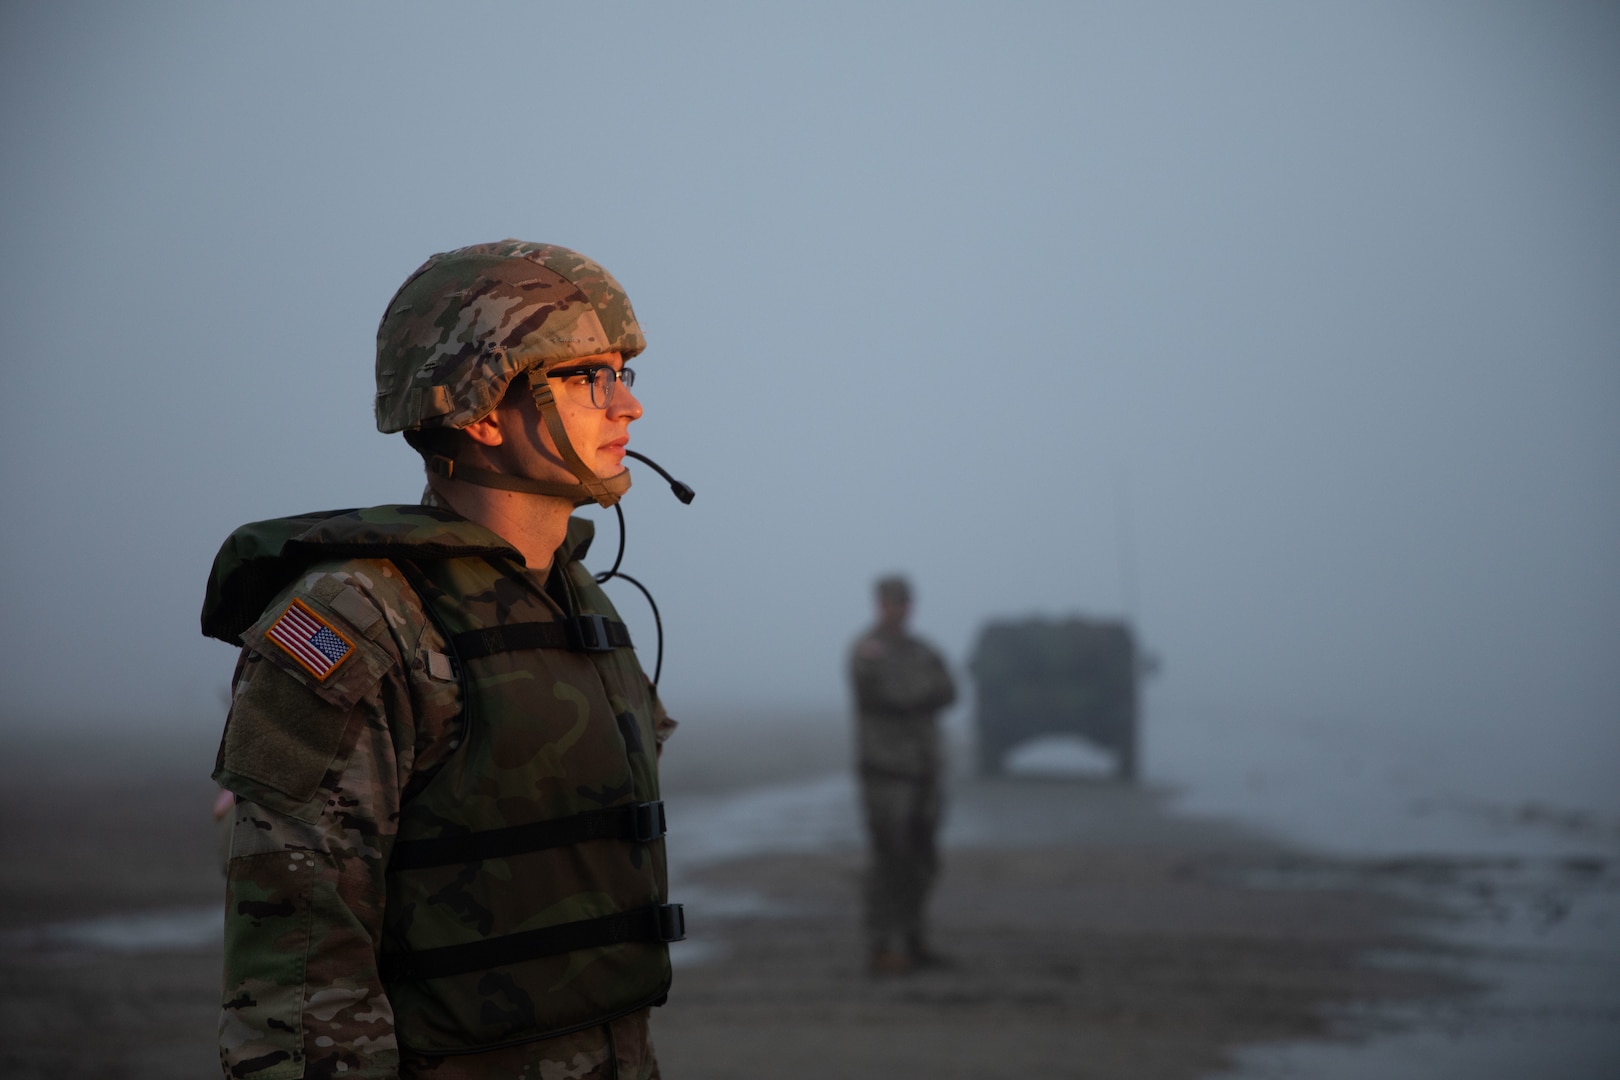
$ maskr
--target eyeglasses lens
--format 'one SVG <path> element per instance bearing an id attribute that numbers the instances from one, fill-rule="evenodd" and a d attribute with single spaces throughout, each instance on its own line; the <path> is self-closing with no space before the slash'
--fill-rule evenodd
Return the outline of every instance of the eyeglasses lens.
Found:
<path id="1" fill-rule="evenodd" d="M 593 407 L 605 410 L 612 402 L 617 382 L 621 381 L 628 387 L 633 387 L 635 375 L 631 369 L 625 368 L 620 371 L 604 366 L 593 370 L 590 380 L 590 394 Z"/>

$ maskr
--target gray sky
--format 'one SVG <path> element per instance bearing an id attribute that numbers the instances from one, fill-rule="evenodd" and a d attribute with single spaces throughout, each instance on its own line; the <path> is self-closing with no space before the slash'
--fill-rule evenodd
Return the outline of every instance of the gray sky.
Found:
<path id="1" fill-rule="evenodd" d="M 920 625 L 960 660 L 987 616 L 1132 611 L 1164 664 L 1154 708 L 1268 709 L 1388 731 L 1422 725 L 1565 746 L 1574 786 L 1607 783 L 1620 750 L 1620 15 L 1615 5 L 1448 3 L 684 5 L 431 4 L 8 4 L 0 16 L 4 357 L 0 716 L 205 721 L 233 656 L 195 631 L 208 560 L 236 523 L 304 510 L 416 499 L 421 475 L 413 453 L 371 426 L 371 369 L 376 321 L 398 282 L 432 251 L 508 236 L 567 243 L 605 263 L 628 288 L 650 338 L 632 442 L 699 490 L 684 508 L 643 468 L 630 500 L 627 569 L 653 588 L 668 630 L 664 690 L 678 716 L 745 704 L 838 705 L 844 644 L 867 617 L 869 580 L 898 568 L 917 580 Z M 638 594 L 621 586 L 622 607 L 644 642 L 653 635 Z"/>

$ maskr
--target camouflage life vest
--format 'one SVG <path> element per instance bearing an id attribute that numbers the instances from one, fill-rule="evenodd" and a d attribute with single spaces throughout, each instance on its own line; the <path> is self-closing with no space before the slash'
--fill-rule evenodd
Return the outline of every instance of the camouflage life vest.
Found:
<path id="1" fill-rule="evenodd" d="M 413 783 L 390 858 L 381 963 L 401 1046 L 422 1054 L 468 1053 L 564 1034 L 661 1002 L 671 984 L 667 942 L 683 936 L 680 906 L 668 903 L 651 691 L 613 607 L 579 559 L 589 541 L 590 523 L 574 520 L 545 592 L 497 536 L 446 511 L 401 505 L 265 522 L 238 530 L 219 558 L 240 564 L 215 573 L 203 631 L 221 639 L 264 592 L 320 558 L 388 558 L 412 584 L 449 646 L 463 691 L 460 746 L 429 780 Z"/>

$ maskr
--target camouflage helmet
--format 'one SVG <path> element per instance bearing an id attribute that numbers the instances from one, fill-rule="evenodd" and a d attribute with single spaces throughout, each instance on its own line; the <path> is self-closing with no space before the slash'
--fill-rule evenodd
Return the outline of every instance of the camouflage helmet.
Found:
<path id="1" fill-rule="evenodd" d="M 411 275 L 392 298 L 378 327 L 375 415 L 379 431 L 401 432 L 422 452 L 429 472 L 450 480 L 612 506 L 632 482 L 627 469 L 612 477 L 598 477 L 573 448 L 546 378 L 530 379 L 530 391 L 565 467 L 577 479 L 575 483 L 496 472 L 434 452 L 413 436 L 424 429 L 462 429 L 493 412 L 517 375 L 584 357 L 617 351 L 626 361 L 645 349 L 645 340 L 623 289 L 601 265 L 568 248 L 509 239 L 436 254 Z"/>
<path id="2" fill-rule="evenodd" d="M 600 264 L 566 247 L 508 239 L 433 255 L 405 281 L 391 300 L 378 326 L 375 413 L 378 430 L 389 433 L 432 427 L 464 428 L 495 409 L 515 375 L 578 357 L 617 351 L 627 360 L 645 349 L 645 339 L 623 288 Z"/>

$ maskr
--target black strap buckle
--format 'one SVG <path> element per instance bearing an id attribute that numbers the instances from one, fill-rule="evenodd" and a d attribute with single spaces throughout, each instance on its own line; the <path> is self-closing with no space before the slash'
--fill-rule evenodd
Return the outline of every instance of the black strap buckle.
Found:
<path id="1" fill-rule="evenodd" d="M 680 904 L 664 904 L 655 906 L 653 910 L 656 918 L 658 939 L 663 942 L 684 941 L 685 933 L 684 906 Z"/>
<path id="2" fill-rule="evenodd" d="M 594 652 L 603 652 L 612 651 L 614 647 L 609 636 L 609 621 L 605 616 L 598 614 L 583 614 L 572 617 L 568 623 L 573 646 L 579 651 Z"/>
<path id="3" fill-rule="evenodd" d="M 631 841 L 641 843 L 650 843 L 663 837 L 667 831 L 664 803 L 659 800 L 651 802 L 634 804 L 630 807 L 631 811 Z"/>

